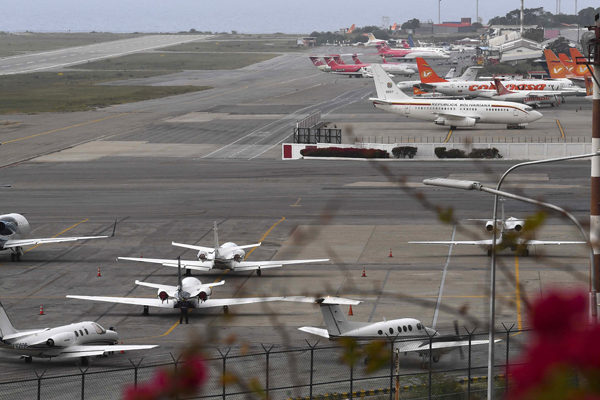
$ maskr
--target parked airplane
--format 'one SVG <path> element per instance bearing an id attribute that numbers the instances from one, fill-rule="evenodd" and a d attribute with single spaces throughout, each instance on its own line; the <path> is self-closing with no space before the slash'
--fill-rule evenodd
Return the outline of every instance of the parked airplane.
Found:
<path id="1" fill-rule="evenodd" d="M 325 61 L 330 68 L 332 73 L 347 75 L 350 77 L 364 77 L 364 65 L 356 64 L 339 64 L 330 56 L 324 56 Z"/>
<path id="2" fill-rule="evenodd" d="M 483 97 L 496 100 L 513 101 L 533 106 L 534 107 L 538 107 L 544 104 L 549 104 L 553 106 L 560 104 L 559 96 L 563 93 L 559 91 L 548 91 L 526 90 L 511 91 L 505 87 L 500 79 L 494 78 L 495 90 L 480 91 L 479 97 Z"/>
<path id="3" fill-rule="evenodd" d="M 542 114 L 534 110 L 529 106 L 511 102 L 482 100 L 442 100 L 432 99 L 424 100 L 411 98 L 400 90 L 378 65 L 373 65 L 373 70 L 376 89 L 378 97 L 370 99 L 376 107 L 389 112 L 394 112 L 412 118 L 431 121 L 438 125 L 450 126 L 451 128 L 473 126 L 478 123 L 485 123 L 506 124 L 508 128 L 522 127 L 541 118 Z"/>
<path id="4" fill-rule="evenodd" d="M 556 80 L 573 81 L 571 80 L 579 81 L 584 80 L 586 76 L 591 77 L 587 66 L 583 64 L 575 65 L 572 60 L 568 67 L 560 60 L 552 50 L 546 49 L 544 53 L 550 77 Z M 575 59 L 584 57 L 575 49 L 570 50 L 574 50 L 573 55 Z M 563 55 L 563 59 L 567 56 Z"/>
<path id="5" fill-rule="evenodd" d="M 135 281 L 137 285 L 149 287 L 157 289 L 157 298 L 110 297 L 98 296 L 66 295 L 67 298 L 113 303 L 143 306 L 143 315 L 149 315 L 149 307 L 154 307 L 167 309 L 180 308 L 180 323 L 184 320 L 188 323 L 187 313 L 189 309 L 201 309 L 208 308 L 223 307 L 225 313 L 228 313 L 229 306 L 256 303 L 276 301 L 285 301 L 283 297 L 226 298 L 227 299 L 210 299 L 212 292 L 212 287 L 223 285 L 225 281 L 206 284 L 202 284 L 201 281 L 194 277 L 187 277 L 182 279 L 181 274 L 182 265 L 178 265 L 178 285 L 176 286 Z"/>
<path id="6" fill-rule="evenodd" d="M 38 238 L 22 239 L 22 236 L 29 234 L 31 230 L 29 223 L 23 215 L 15 213 L 0 215 L 0 251 L 10 251 L 11 255 L 11 261 L 20 261 L 21 257 L 24 253 L 23 248 L 25 246 L 83 240 L 100 239 L 114 236 L 116 227 L 116 221 L 111 235 L 93 236 L 69 237 Z"/>
<path id="7" fill-rule="evenodd" d="M 33 357 L 63 359 L 80 358 L 83 365 L 88 363 L 88 358 L 94 356 L 101 356 L 123 351 L 145 350 L 159 347 L 155 345 L 118 345 L 119 339 L 117 332 L 112 327 L 107 330 L 95 322 L 87 321 L 50 328 L 18 330 L 12 324 L 2 304 L 0 302 L 0 349 L 18 353 L 27 363 L 31 363 Z"/>
<path id="8" fill-rule="evenodd" d="M 385 61 L 385 58 L 383 58 L 383 63 L 379 64 L 386 72 L 391 73 L 395 75 L 400 75 L 409 76 L 414 74 L 417 72 L 416 65 L 405 63 L 389 63 Z M 359 58 L 357 54 L 353 54 L 352 58 L 356 65 L 361 65 L 368 73 L 372 75 L 372 73 L 370 70 L 371 63 L 362 63 Z"/>
<path id="9" fill-rule="evenodd" d="M 386 40 L 378 39 L 375 37 L 373 33 L 367 33 L 363 35 L 365 35 L 368 37 L 368 41 L 364 43 L 364 46 L 375 46 L 381 44 L 386 44 L 387 42 Z"/>
<path id="10" fill-rule="evenodd" d="M 452 69 L 447 73 L 444 79 L 447 81 L 459 82 L 466 81 L 472 81 L 476 80 L 477 76 L 478 70 L 484 68 L 479 66 L 469 66 L 464 72 L 461 76 L 455 77 L 453 75 Z M 400 89 L 405 90 L 410 89 L 416 85 L 420 85 L 422 80 L 418 80 L 406 81 L 401 81 L 396 84 Z"/>
<path id="11" fill-rule="evenodd" d="M 320 70 L 324 72 L 330 72 L 332 68 L 327 65 L 316 56 L 309 56 L 309 58 L 313 64 L 315 66 Z"/>
<path id="12" fill-rule="evenodd" d="M 229 270 L 236 272 L 256 271 L 257 275 L 261 276 L 263 269 L 278 268 L 288 265 L 310 263 L 318 263 L 330 261 L 327 259 L 282 260 L 268 261 L 245 261 L 246 254 L 244 250 L 249 248 L 258 247 L 262 243 L 240 246 L 234 243 L 229 242 L 219 245 L 217 222 L 214 222 L 213 230 L 214 232 L 214 248 L 208 247 L 172 242 L 174 246 L 186 248 L 198 251 L 197 256 L 198 261 L 189 261 L 181 260 L 181 266 L 187 270 L 191 270 L 208 271 L 212 269 Z M 118 257 L 119 260 L 124 260 L 144 262 L 158 264 L 171 267 L 178 267 L 180 260 L 166 259 L 138 258 L 127 257 Z M 189 271 L 185 272 L 189 275 Z"/>
<path id="13" fill-rule="evenodd" d="M 413 59 L 417 57 L 426 57 L 432 59 L 437 58 L 441 58 L 446 59 L 450 57 L 447 53 L 437 50 L 416 50 L 409 48 L 402 48 L 394 49 L 390 48 L 387 44 L 382 44 L 377 46 L 378 54 L 388 56 L 386 57 L 394 58 Z"/>
<path id="14" fill-rule="evenodd" d="M 417 64 L 421 81 L 421 89 L 428 90 L 434 90 L 448 95 L 457 96 L 464 96 L 477 97 L 486 91 L 497 89 L 493 82 L 479 81 L 449 81 L 438 76 L 435 72 L 423 58 L 417 58 Z M 581 89 L 574 86 L 573 82 L 567 79 L 560 79 L 558 80 L 507 80 L 503 82 L 506 88 L 513 90 L 560 91 L 561 96 L 584 94 Z"/>
<path id="15" fill-rule="evenodd" d="M 341 310 L 340 305 L 357 305 L 361 301 L 334 298 L 330 299 L 326 298 L 319 302 L 320 308 L 327 329 L 312 327 L 302 327 L 298 329 L 304 332 L 333 340 L 344 338 L 351 338 L 359 340 L 371 340 L 392 338 L 396 340 L 394 344 L 394 350 L 399 353 L 416 352 L 423 358 L 428 357 L 431 349 L 433 362 L 438 362 L 441 356 L 453 350 L 469 346 L 469 340 L 459 336 L 457 331 L 455 336 L 442 336 L 434 329 L 425 326 L 421 321 L 411 318 L 405 318 L 382 321 L 373 323 L 349 321 Z M 488 344 L 490 340 L 471 340 L 471 346 Z M 501 341 L 498 338 L 495 342 Z"/>
<path id="16" fill-rule="evenodd" d="M 515 241 L 511 238 L 512 243 L 510 247 L 511 251 L 519 251 L 524 256 L 529 255 L 529 246 L 540 245 L 563 245 L 584 244 L 587 242 L 581 241 L 556 241 L 534 240 L 527 240 L 517 237 Z M 522 230 L 526 221 L 514 217 L 510 217 L 506 219 L 503 218 L 496 222 L 499 222 L 500 233 L 497 238 L 496 245 L 502 248 L 505 243 L 503 243 L 503 237 L 506 232 L 520 233 Z M 407 243 L 416 244 L 454 245 L 478 245 L 487 248 L 487 255 L 492 256 L 492 249 L 493 239 L 485 239 L 483 240 L 453 241 L 410 241 Z M 489 232 L 493 232 L 493 220 L 481 220 L 486 222 L 485 229 Z"/>

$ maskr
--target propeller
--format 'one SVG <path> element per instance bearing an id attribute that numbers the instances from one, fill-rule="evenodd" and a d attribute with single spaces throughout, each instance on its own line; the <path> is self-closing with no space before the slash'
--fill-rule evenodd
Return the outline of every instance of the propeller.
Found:
<path id="1" fill-rule="evenodd" d="M 453 325 L 454 323 L 454 328 L 457 339 L 458 340 L 460 340 L 460 338 L 458 322 L 457 320 L 454 320 Z M 464 352 L 462 346 L 459 346 L 459 352 L 461 361 L 462 359 L 463 361 L 465 357 Z"/>

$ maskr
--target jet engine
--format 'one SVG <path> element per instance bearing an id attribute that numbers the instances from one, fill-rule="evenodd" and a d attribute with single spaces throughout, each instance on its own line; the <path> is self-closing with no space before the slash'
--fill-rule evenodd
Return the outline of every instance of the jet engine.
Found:
<path id="1" fill-rule="evenodd" d="M 470 117 L 466 117 L 459 119 L 448 119 L 444 117 L 439 117 L 433 121 L 437 125 L 449 126 L 462 127 L 472 127 L 476 125 L 477 119 Z"/>
<path id="2" fill-rule="evenodd" d="M 487 220 L 485 227 L 487 232 L 492 232 L 494 227 L 493 220 L 489 220 L 488 222 Z"/>
<path id="3" fill-rule="evenodd" d="M 207 290 L 202 291 L 198 294 L 198 298 L 203 302 L 207 300 L 210 295 L 212 294 L 212 290 L 209 288 L 205 289 Z"/>
<path id="4" fill-rule="evenodd" d="M 198 259 L 202 261 L 206 261 L 207 260 L 207 256 L 208 254 L 206 252 L 202 251 L 200 251 L 197 256 Z"/>
<path id="5" fill-rule="evenodd" d="M 508 219 L 505 223 L 505 228 L 508 230 L 513 230 L 517 232 L 520 232 L 523 228 L 524 222 L 523 220 L 513 219 Z"/>
<path id="6" fill-rule="evenodd" d="M 239 263 L 240 262 L 241 262 L 244 256 L 244 254 L 240 253 L 236 253 L 235 255 L 234 253 L 233 259 L 234 261 Z"/>
<path id="7" fill-rule="evenodd" d="M 0 221 L 0 235 L 6 236 L 14 234 L 17 230 L 17 226 L 14 222 L 6 221 Z"/>
<path id="8" fill-rule="evenodd" d="M 163 303 L 166 300 L 168 300 L 169 296 L 167 292 L 163 290 L 159 290 L 158 295 L 158 296 L 161 300 Z"/>
<path id="9" fill-rule="evenodd" d="M 28 222 L 26 218 L 20 214 L 14 213 L 0 215 L 0 235 L 6 236 L 14 234 L 14 233 L 27 234 L 30 232 L 30 227 Z"/>
<path id="10" fill-rule="evenodd" d="M 56 335 L 46 340 L 46 345 L 49 347 L 55 347 L 53 346 L 63 347 L 67 346 L 73 343 L 75 339 L 75 337 L 74 333 L 70 332 L 64 332 Z"/>

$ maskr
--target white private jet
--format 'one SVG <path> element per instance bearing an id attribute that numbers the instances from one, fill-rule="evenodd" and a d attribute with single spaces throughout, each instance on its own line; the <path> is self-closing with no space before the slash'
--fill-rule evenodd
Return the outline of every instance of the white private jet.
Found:
<path id="1" fill-rule="evenodd" d="M 234 243 L 229 242 L 219 245 L 217 222 L 214 222 L 213 230 L 214 232 L 214 248 L 200 246 L 173 242 L 172 245 L 198 251 L 197 256 L 198 261 L 188 260 L 181 260 L 181 266 L 186 269 L 186 274 L 189 275 L 191 270 L 206 271 L 213 269 L 226 270 L 228 269 L 234 272 L 256 271 L 257 275 L 261 276 L 263 269 L 274 268 L 279 268 L 285 265 L 326 262 L 330 259 L 283 260 L 271 261 L 244 261 L 246 254 L 244 250 L 250 248 L 256 247 L 261 245 L 261 243 L 239 246 Z M 178 260 L 168 259 L 138 258 L 128 257 L 118 257 L 118 260 L 124 260 L 135 261 L 158 264 L 171 267 L 178 267 Z"/>
<path id="2" fill-rule="evenodd" d="M 487 100 L 483 101 L 475 100 L 468 100 L 414 99 L 403 93 L 377 64 L 372 66 L 377 94 L 377 98 L 370 99 L 376 107 L 385 111 L 397 113 L 410 118 L 431 121 L 438 125 L 450 126 L 452 130 L 458 127 L 471 127 L 479 123 L 507 124 L 507 128 L 520 128 L 541 118 L 542 114 L 534 110 L 529 106 L 517 103 Z"/>
<path id="3" fill-rule="evenodd" d="M 529 256 L 529 246 L 540 245 L 564 245 L 587 244 L 583 241 L 559 241 L 537 240 L 527 240 L 517 237 L 516 240 L 510 240 L 514 243 L 509 247 L 513 251 L 519 251 L 524 256 Z M 525 221 L 521 219 L 513 217 L 498 219 L 497 221 L 500 231 L 496 241 L 496 246 L 503 247 L 503 236 L 505 232 L 512 232 L 517 233 L 522 231 Z M 407 243 L 416 244 L 451 245 L 478 245 L 487 248 L 487 255 L 492 256 L 492 249 L 493 239 L 485 239 L 483 240 L 453 241 L 410 241 Z M 476 221 L 485 221 L 485 229 L 489 232 L 493 232 L 493 220 L 472 219 Z"/>
<path id="4" fill-rule="evenodd" d="M 453 350 L 469 346 L 469 340 L 459 336 L 457 331 L 455 336 L 442 336 L 434 329 L 426 327 L 421 321 L 411 318 L 404 318 L 377 322 L 373 323 L 349 321 L 346 317 L 345 313 L 341 310 L 340 305 L 358 305 L 361 301 L 335 298 L 325 298 L 318 302 L 327 329 L 312 327 L 302 327 L 298 329 L 304 332 L 333 340 L 344 338 L 351 338 L 359 340 L 372 340 L 393 338 L 395 340 L 394 347 L 398 353 L 416 352 L 423 358 L 428 357 L 430 349 L 433 362 L 438 362 L 441 356 Z M 471 346 L 488 344 L 490 340 L 471 340 Z M 496 342 L 501 341 L 497 338 Z"/>
<path id="5" fill-rule="evenodd" d="M 38 238 L 22 239 L 21 237 L 30 233 L 31 229 L 27 220 L 23 215 L 15 213 L 0 215 L 0 251 L 10 251 L 11 255 L 11 261 L 20 261 L 21 256 L 24 254 L 23 248 L 24 246 L 84 240 L 108 238 L 114 236 L 116 227 L 116 220 L 114 225 L 112 234 L 109 236 L 105 235 L 101 236 L 62 237 L 44 238 Z"/>
<path id="6" fill-rule="evenodd" d="M 149 315 L 149 308 L 153 307 L 167 309 L 180 308 L 180 323 L 185 319 L 188 323 L 187 313 L 190 308 L 201 309 L 218 307 L 222 307 L 227 314 L 229 306 L 274 301 L 285 301 L 285 297 L 268 297 L 216 299 L 210 299 L 212 292 L 212 287 L 223 285 L 225 281 L 204 284 L 195 277 L 188 277 L 181 279 L 181 264 L 178 269 L 178 285 L 176 286 L 143 282 L 135 280 L 135 284 L 157 289 L 157 298 L 110 297 L 96 296 L 66 295 L 67 298 L 103 302 L 125 304 L 143 306 L 143 315 Z"/>
<path id="7" fill-rule="evenodd" d="M 17 330 L 12 324 L 4 308 L 0 302 L 0 350 L 4 350 L 18 353 L 28 363 L 32 362 L 33 357 L 56 359 L 63 359 L 80 358 L 82 364 L 86 365 L 90 356 L 101 356 L 123 351 L 145 350 L 159 347 L 155 345 L 118 345 L 119 339 L 117 332 L 112 327 L 107 330 L 95 322 L 87 321 L 51 328 L 23 330 Z"/>

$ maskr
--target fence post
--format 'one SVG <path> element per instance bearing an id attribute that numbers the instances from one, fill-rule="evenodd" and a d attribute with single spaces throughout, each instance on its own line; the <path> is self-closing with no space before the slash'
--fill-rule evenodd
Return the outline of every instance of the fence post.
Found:
<path id="1" fill-rule="evenodd" d="M 472 337 L 476 329 L 475 327 L 472 331 L 469 331 L 466 327 L 464 328 L 467 333 L 469 337 L 468 354 L 468 374 L 467 395 L 467 399 L 470 400 L 471 396 L 471 380 L 472 374 L 471 376 L 472 362 Z"/>
<path id="2" fill-rule="evenodd" d="M 129 361 L 134 369 L 134 388 L 137 388 L 138 384 L 138 369 L 143 360 L 143 356 L 136 365 L 130 358 Z"/>
<path id="3" fill-rule="evenodd" d="M 428 382 L 428 400 L 431 400 L 432 396 L 432 367 L 433 361 L 432 348 L 432 344 L 433 336 L 429 334 L 426 329 L 426 332 L 429 338 L 429 361 Z"/>
<path id="4" fill-rule="evenodd" d="M 513 328 L 514 328 L 514 324 L 511 324 L 511 326 L 507 328 L 505 324 L 504 323 L 502 324 L 506 331 L 506 354 L 505 363 L 506 367 L 505 382 L 505 393 L 508 393 L 509 387 L 509 382 L 508 365 L 509 361 L 510 341 L 510 334 Z"/>
<path id="5" fill-rule="evenodd" d="M 46 372 L 46 370 L 44 370 L 40 375 L 35 369 L 34 372 L 36 375 L 38 381 L 37 390 L 37 400 L 41 400 L 41 380 L 43 376 Z"/>
<path id="6" fill-rule="evenodd" d="M 81 372 L 81 400 L 84 400 L 85 398 L 85 375 L 89 367 L 84 370 L 80 366 L 79 369 Z"/>
<path id="7" fill-rule="evenodd" d="M 265 352 L 266 358 L 265 380 L 265 399 L 269 399 L 269 371 L 270 371 L 269 367 L 269 363 L 270 353 L 274 346 L 275 345 L 271 345 L 271 346 L 267 348 L 264 344 L 260 344 Z"/>
<path id="8" fill-rule="evenodd" d="M 314 344 L 312 344 L 307 340 L 305 339 L 306 342 L 310 349 L 310 369 L 309 390 L 309 398 L 312 400 L 313 396 L 313 390 L 314 362 L 314 350 L 317 345 L 318 345 L 319 341 L 318 339 Z"/>
<path id="9" fill-rule="evenodd" d="M 226 374 L 226 359 L 231 349 L 232 348 L 227 348 L 227 352 L 222 352 L 221 349 L 217 348 L 218 351 L 222 358 L 222 399 L 225 400 L 226 398 L 226 378 L 225 380 Z"/>
<path id="10" fill-rule="evenodd" d="M 390 362 L 390 385 L 389 390 L 390 388 L 389 399 L 393 400 L 394 376 L 394 368 L 396 363 L 395 360 L 395 349 L 394 345 L 396 338 L 397 340 L 397 335 L 393 337 L 388 337 L 388 338 L 390 342 L 390 357 L 391 355 Z M 396 389 L 397 387 L 399 385 L 396 385 Z"/>

